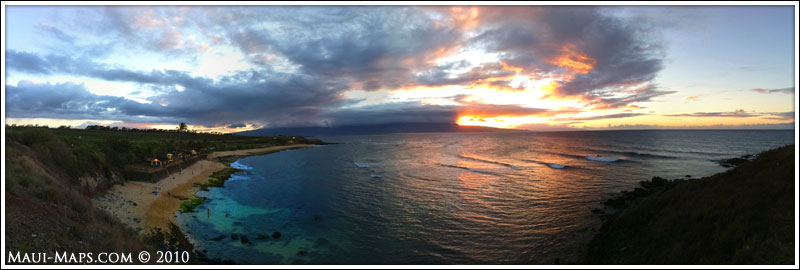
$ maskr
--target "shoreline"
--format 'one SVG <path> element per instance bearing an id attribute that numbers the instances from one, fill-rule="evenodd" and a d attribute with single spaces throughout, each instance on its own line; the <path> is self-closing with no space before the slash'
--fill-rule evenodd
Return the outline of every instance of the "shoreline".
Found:
<path id="1" fill-rule="evenodd" d="M 177 224 L 176 213 L 180 208 L 181 203 L 192 198 L 199 189 L 199 185 L 205 184 L 210 176 L 229 167 L 218 159 L 223 158 L 241 158 L 249 156 L 269 154 L 291 149 L 305 148 L 315 146 L 310 144 L 298 144 L 296 145 L 278 146 L 226 151 L 220 151 L 209 154 L 208 159 L 201 160 L 155 183 L 132 181 L 125 181 L 124 184 L 115 185 L 101 194 L 91 198 L 93 205 L 97 208 L 107 211 L 125 225 L 133 229 L 141 236 L 145 236 L 152 230 L 166 231 L 170 223 Z M 152 192 L 158 187 L 157 195 Z"/>
<path id="2" fill-rule="evenodd" d="M 647 264 L 680 265 L 721 264 L 761 265 L 791 264 L 794 259 L 796 243 L 792 239 L 793 220 L 785 218 L 794 216 L 795 205 L 792 199 L 796 187 L 794 179 L 795 145 L 789 144 L 751 155 L 756 158 L 739 162 L 726 171 L 698 178 L 685 177 L 672 180 L 655 176 L 649 181 L 640 181 L 638 187 L 608 199 L 604 204 L 604 209 L 593 209 L 603 222 L 582 251 L 580 264 L 624 264 L 628 265 Z"/>

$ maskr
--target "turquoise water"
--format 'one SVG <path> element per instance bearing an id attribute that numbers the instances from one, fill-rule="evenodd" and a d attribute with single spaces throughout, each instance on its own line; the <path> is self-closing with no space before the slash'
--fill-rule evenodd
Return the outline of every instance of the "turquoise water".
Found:
<path id="1" fill-rule="evenodd" d="M 794 131 L 643 131 L 402 134 L 321 138 L 325 141 L 343 143 L 243 158 L 232 165 L 246 170 L 231 177 L 224 187 L 198 193 L 212 200 L 198 207 L 196 213 L 179 215 L 179 222 L 198 242 L 198 248 L 213 258 L 229 259 L 242 264 L 533 264 L 574 261 L 600 221 L 590 210 L 601 206 L 603 201 L 613 194 L 656 176 L 674 178 L 707 176 L 725 170 L 715 160 L 751 154 L 794 142 Z M 231 234 L 248 236 L 249 243 L 231 239 Z M 275 232 L 280 232 L 281 238 L 269 237 Z"/>

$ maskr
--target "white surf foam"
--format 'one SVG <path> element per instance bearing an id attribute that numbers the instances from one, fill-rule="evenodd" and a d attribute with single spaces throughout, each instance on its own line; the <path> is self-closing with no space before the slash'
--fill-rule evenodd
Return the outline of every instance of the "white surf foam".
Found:
<path id="1" fill-rule="evenodd" d="M 370 163 L 366 163 L 356 162 L 354 160 L 353 164 L 360 168 L 368 168 L 377 167 L 383 165 L 383 163 L 375 162 Z"/>

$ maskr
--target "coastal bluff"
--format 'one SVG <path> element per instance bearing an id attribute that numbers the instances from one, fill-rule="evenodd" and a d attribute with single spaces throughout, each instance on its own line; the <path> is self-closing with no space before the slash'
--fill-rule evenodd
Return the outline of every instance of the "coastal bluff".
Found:
<path id="1" fill-rule="evenodd" d="M 665 181 L 661 189 L 647 188 L 655 182 L 666 179 L 655 178 L 633 192 L 625 192 L 622 197 L 637 197 L 630 195 L 638 192 L 646 195 L 627 200 L 618 198 L 609 200 L 610 204 L 619 205 L 619 211 L 609 215 L 604 215 L 605 223 L 588 245 L 584 259 L 586 264 L 793 264 L 795 247 L 794 222 L 796 213 L 794 195 L 797 187 L 794 176 L 795 157 L 795 145 L 788 145 L 760 153 L 758 157 L 724 172 L 698 179 Z"/>

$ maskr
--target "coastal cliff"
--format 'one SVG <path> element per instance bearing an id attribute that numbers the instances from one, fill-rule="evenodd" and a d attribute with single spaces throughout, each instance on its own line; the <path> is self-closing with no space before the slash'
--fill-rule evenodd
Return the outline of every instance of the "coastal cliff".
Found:
<path id="1" fill-rule="evenodd" d="M 66 250 L 77 252 L 139 252 L 145 250 L 154 250 L 154 246 L 149 245 L 132 230 L 126 227 L 110 214 L 94 207 L 83 192 L 90 183 L 94 187 L 105 187 L 113 185 L 121 181 L 117 173 L 111 172 L 107 177 L 103 171 L 96 168 L 89 169 L 84 176 L 74 175 L 61 167 L 57 160 L 73 157 L 67 150 L 69 145 L 54 137 L 28 144 L 22 143 L 14 137 L 6 137 L 5 161 L 5 223 L 6 227 L 5 236 L 7 252 L 62 252 Z M 88 178 L 93 181 L 84 181 Z"/>
<path id="2" fill-rule="evenodd" d="M 610 210 L 618 210 L 612 214 L 602 214 L 605 222 L 588 246 L 584 263 L 591 264 L 794 264 L 794 234 L 795 207 L 794 194 L 797 187 L 794 179 L 795 145 L 789 145 L 760 153 L 758 157 L 725 172 L 698 179 L 684 179 L 668 180 L 657 177 L 650 181 L 641 183 L 641 187 L 605 202 Z M 597 213 L 605 212 L 598 209 Z"/>

